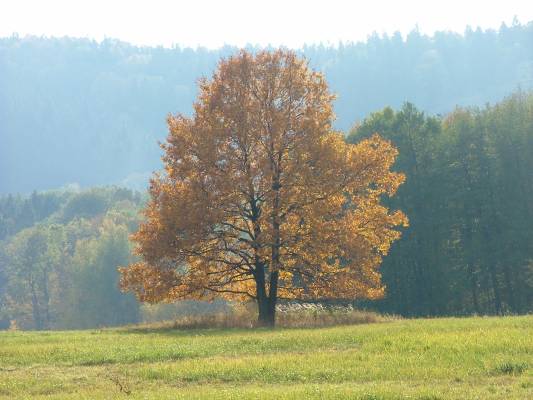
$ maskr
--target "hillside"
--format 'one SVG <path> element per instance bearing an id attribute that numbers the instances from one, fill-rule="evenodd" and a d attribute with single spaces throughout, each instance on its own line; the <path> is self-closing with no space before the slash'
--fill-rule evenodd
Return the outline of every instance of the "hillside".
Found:
<path id="1" fill-rule="evenodd" d="M 145 187 L 150 172 L 160 167 L 158 140 L 166 138 L 165 116 L 169 113 L 191 113 L 197 79 L 211 74 L 218 60 L 238 51 L 230 46 L 216 50 L 180 48 L 141 48 L 111 39 L 98 43 L 87 39 L 20 37 L 0 38 L 0 194 L 57 188 L 72 183 L 78 183 L 84 187 L 120 183 L 139 189 Z M 430 38 L 415 31 L 403 38 L 399 33 L 391 36 L 372 35 L 363 43 L 342 43 L 335 47 L 318 45 L 304 47 L 298 51 L 308 58 L 312 67 L 324 73 L 332 89 L 338 96 L 335 106 L 336 128 L 346 131 L 358 120 L 386 106 L 397 108 L 405 101 L 414 102 L 421 110 L 434 114 L 446 114 L 457 106 L 478 106 L 499 101 L 517 88 L 528 90 L 533 88 L 533 22 L 526 25 L 503 26 L 497 31 L 467 29 L 463 35 L 440 31 Z"/>

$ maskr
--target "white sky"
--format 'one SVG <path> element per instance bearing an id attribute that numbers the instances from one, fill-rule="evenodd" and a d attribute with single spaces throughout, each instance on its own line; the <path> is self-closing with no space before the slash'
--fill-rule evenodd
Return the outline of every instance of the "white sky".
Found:
<path id="1" fill-rule="evenodd" d="M 522 24 L 533 20 L 533 0 L 388 0 L 345 1 L 337 0 L 267 0 L 261 1 L 247 0 L 188 0 L 184 1 L 154 0 L 92 0 L 88 1 L 66 0 L 0 0 L 0 37 L 10 36 L 14 33 L 21 35 L 89 37 L 100 41 L 106 37 L 119 39 L 139 45 L 161 45 L 202 46 L 214 48 L 227 44 L 241 46 L 247 43 L 265 45 L 299 47 L 304 43 L 336 44 L 340 41 L 361 41 L 374 31 L 379 33 L 399 31 L 405 34 L 418 25 L 421 32 L 430 34 L 437 30 L 449 30 L 463 33 L 466 26 L 497 29 L 504 20 L 509 26 L 515 16 Z"/>

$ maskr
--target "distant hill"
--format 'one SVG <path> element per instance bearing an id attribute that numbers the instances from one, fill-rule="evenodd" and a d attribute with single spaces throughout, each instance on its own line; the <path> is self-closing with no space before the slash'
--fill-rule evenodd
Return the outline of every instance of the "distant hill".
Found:
<path id="1" fill-rule="evenodd" d="M 177 112 L 190 113 L 195 96 L 197 78 L 210 75 L 219 58 L 235 52 L 236 48 L 226 47 L 216 50 L 177 48 L 142 48 L 114 40 L 98 43 L 87 39 L 20 37 L 0 38 L 0 193 L 28 192 L 58 187 L 73 183 L 85 186 L 119 183 L 138 188 L 144 186 L 149 173 L 160 167 L 158 142 L 166 137 L 165 115 Z M 365 43 L 345 43 L 335 47 L 307 46 L 299 51 L 308 58 L 313 67 L 324 72 L 332 90 L 339 95 L 336 104 L 337 128 L 345 131 L 369 113 L 387 106 L 397 107 L 409 100 L 428 113 L 446 113 L 458 105 L 478 105 L 497 101 L 520 86 L 523 90 L 533 89 L 533 22 L 526 25 L 503 26 L 497 31 L 468 30 L 462 35 L 440 31 L 430 38 L 413 31 L 404 39 L 399 33 L 392 36 L 371 35 Z"/>

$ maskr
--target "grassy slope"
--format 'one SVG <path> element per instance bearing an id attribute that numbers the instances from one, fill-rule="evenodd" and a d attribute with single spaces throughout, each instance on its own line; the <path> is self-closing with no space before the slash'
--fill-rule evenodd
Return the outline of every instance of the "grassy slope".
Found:
<path id="1" fill-rule="evenodd" d="M 0 398 L 137 398 L 148 399 L 171 398 L 266 398 L 279 399 L 302 398 L 411 399 L 533 399 L 533 315 L 523 317 L 407 320 L 376 324 L 316 329 L 171 331 L 167 330 L 119 330 L 56 332 L 0 332 Z"/>

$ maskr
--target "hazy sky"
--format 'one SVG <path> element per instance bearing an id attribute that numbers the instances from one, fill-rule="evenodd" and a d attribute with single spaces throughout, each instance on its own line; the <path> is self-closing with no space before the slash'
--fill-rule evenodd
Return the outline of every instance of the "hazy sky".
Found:
<path id="1" fill-rule="evenodd" d="M 116 38 L 140 45 L 163 45 L 202 46 L 213 48 L 228 44 L 241 46 L 248 43 L 264 45 L 268 44 L 298 47 L 305 43 L 326 43 L 335 44 L 339 41 L 361 41 L 374 31 L 379 33 L 399 31 L 405 34 L 417 25 L 421 32 L 430 34 L 437 30 L 450 30 L 463 33 L 466 26 L 498 29 L 502 21 L 511 24 L 515 15 L 521 23 L 533 21 L 533 0 L 486 0 L 482 1 L 458 0 L 370 0 L 364 1 L 316 0 L 277 0 L 255 1 L 222 0 L 218 1 L 196 0 L 179 1 L 157 0 L 95 0 L 87 1 L 65 0 L 0 0 L 0 36 L 9 36 L 13 33 L 52 36 L 90 37 L 100 41 L 106 37 Z"/>

